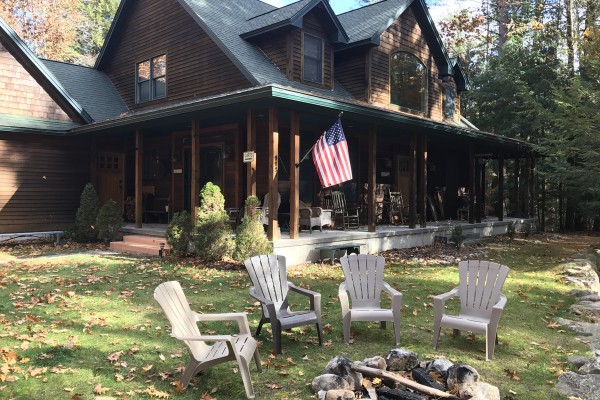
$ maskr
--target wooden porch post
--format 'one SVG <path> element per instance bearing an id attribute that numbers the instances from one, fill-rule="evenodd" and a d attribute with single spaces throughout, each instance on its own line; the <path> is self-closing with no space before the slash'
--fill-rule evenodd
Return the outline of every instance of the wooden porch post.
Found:
<path id="1" fill-rule="evenodd" d="M 475 176 L 475 189 L 473 193 L 476 198 L 475 201 L 475 222 L 480 223 L 481 221 L 481 190 L 482 192 L 481 183 L 481 166 L 478 164 L 482 161 L 478 158 L 474 158 Z"/>
<path id="2" fill-rule="evenodd" d="M 377 139 L 377 125 L 370 125 L 369 130 L 368 168 L 368 211 L 368 232 L 376 232 L 376 201 L 375 197 L 376 193 L 376 161 Z"/>
<path id="3" fill-rule="evenodd" d="M 278 195 L 278 169 L 279 147 L 278 116 L 278 108 L 272 105 L 269 109 L 269 126 L 268 139 L 269 147 L 268 170 L 269 204 L 269 215 L 268 217 L 269 223 L 267 231 L 267 236 L 270 241 L 274 241 L 279 239 L 278 219 L 277 213 Z"/>
<path id="4" fill-rule="evenodd" d="M 143 138 L 141 129 L 136 129 L 135 134 L 135 206 L 135 224 L 136 228 L 142 228 L 142 214 L 143 210 L 142 203 L 142 195 L 143 173 Z"/>
<path id="5" fill-rule="evenodd" d="M 416 134 L 412 134 L 410 143 L 409 166 L 409 228 L 415 228 L 417 220 L 417 175 L 417 138 Z"/>
<path id="6" fill-rule="evenodd" d="M 98 190 L 98 153 L 97 138 L 93 137 L 91 141 L 90 148 L 90 181 L 93 185 L 96 190 Z"/>
<path id="7" fill-rule="evenodd" d="M 536 207 L 535 206 L 537 202 L 537 187 L 535 183 L 536 181 L 536 160 L 533 156 L 530 159 L 530 181 L 529 179 L 530 187 L 529 189 L 531 198 L 529 210 L 529 217 L 534 217 L 536 213 Z"/>
<path id="8" fill-rule="evenodd" d="M 523 162 L 523 170 L 522 183 L 523 197 L 521 207 L 521 215 L 524 217 L 529 217 L 530 187 L 530 158 L 525 158 Z"/>
<path id="9" fill-rule="evenodd" d="M 299 116 L 296 111 L 291 111 L 290 128 L 290 212 L 290 239 L 297 239 L 299 236 L 299 167 L 297 167 L 300 161 L 300 131 Z"/>
<path id="10" fill-rule="evenodd" d="M 426 224 L 427 208 L 427 160 L 428 156 L 427 139 L 427 135 L 422 135 L 420 139 L 421 139 L 421 143 L 419 149 L 419 181 L 420 179 L 419 195 L 420 227 L 424 228 L 428 225 Z"/>
<path id="11" fill-rule="evenodd" d="M 498 212 L 498 220 L 503 222 L 504 206 L 504 157 L 501 153 L 498 160 L 498 204 L 497 208 Z"/>
<path id="12" fill-rule="evenodd" d="M 197 119 L 192 120 L 191 145 L 191 199 L 190 206 L 191 204 L 192 223 L 195 224 L 197 219 L 197 208 L 199 204 L 199 195 L 200 191 L 199 182 L 200 177 L 199 154 L 199 133 L 200 125 Z"/>
<path id="13" fill-rule="evenodd" d="M 479 210 L 480 208 L 480 221 L 481 223 L 481 219 L 485 219 L 486 217 L 485 207 L 486 201 L 486 165 L 487 161 L 484 159 L 482 161 L 481 170 L 480 175 L 481 173 L 481 180 L 480 195 L 481 193 L 480 205 Z"/>
<path id="14" fill-rule="evenodd" d="M 256 113 L 252 110 L 248 110 L 247 115 L 247 151 L 256 151 Z M 252 196 L 256 196 L 256 157 L 252 162 L 246 164 L 247 173 L 246 188 L 246 197 Z"/>
<path id="15" fill-rule="evenodd" d="M 474 144 L 469 146 L 469 223 L 472 224 L 475 222 L 475 215 L 476 199 L 477 195 L 475 187 L 476 176 L 476 167 L 475 162 L 476 160 L 474 156 L 475 152 Z"/>

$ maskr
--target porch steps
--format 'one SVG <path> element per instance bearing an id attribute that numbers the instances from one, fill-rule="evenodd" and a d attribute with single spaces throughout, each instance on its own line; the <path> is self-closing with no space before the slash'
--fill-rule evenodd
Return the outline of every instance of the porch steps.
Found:
<path id="1" fill-rule="evenodd" d="M 160 253 L 160 243 L 164 243 L 163 255 L 167 253 L 171 250 L 165 238 L 153 236 L 133 235 L 124 235 L 123 241 L 113 242 L 110 243 L 110 249 L 120 252 L 125 252 L 158 256 Z"/>

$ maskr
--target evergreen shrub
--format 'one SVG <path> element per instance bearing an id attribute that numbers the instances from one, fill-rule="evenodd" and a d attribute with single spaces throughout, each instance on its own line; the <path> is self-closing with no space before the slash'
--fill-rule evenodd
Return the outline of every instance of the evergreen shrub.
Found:
<path id="1" fill-rule="evenodd" d="M 516 234 L 516 224 L 513 222 L 507 226 L 507 235 L 511 241 L 515 238 Z"/>
<path id="2" fill-rule="evenodd" d="M 97 240 L 98 234 L 96 227 L 96 220 L 98 212 L 99 203 L 99 199 L 94 187 L 90 182 L 85 187 L 80 198 L 80 205 L 76 213 L 75 224 L 72 233 L 72 237 L 75 241 L 82 242 L 88 242 Z"/>
<path id="3" fill-rule="evenodd" d="M 465 236 L 463 232 L 463 228 L 461 224 L 455 224 L 453 227 L 451 235 L 451 240 L 454 244 L 458 250 L 460 250 L 464 242 L 465 238 Z"/>
<path id="4" fill-rule="evenodd" d="M 166 234 L 167 242 L 171 248 L 171 251 L 178 256 L 183 256 L 187 255 L 191 238 L 192 238 L 193 226 L 190 214 L 186 210 L 174 214 L 169 225 L 168 225 Z"/>
<path id="5" fill-rule="evenodd" d="M 123 218 L 122 213 L 117 203 L 114 200 L 110 199 L 99 209 L 96 221 L 96 229 L 98 232 L 98 239 L 105 241 L 112 241 L 121 239 L 122 235 L 120 231 L 125 224 Z"/>
<path id="6" fill-rule="evenodd" d="M 227 256 L 231 256 L 235 245 L 232 236 L 231 228 L 229 224 L 229 218 L 224 208 L 225 200 L 218 186 L 209 181 L 202 189 L 200 195 L 200 206 L 198 209 L 196 225 L 196 234 L 194 237 L 194 244 L 199 256 L 204 259 L 212 261 L 218 261 Z"/>
<path id="7" fill-rule="evenodd" d="M 262 224 L 260 221 L 260 211 L 256 209 L 260 204 L 259 199 L 255 196 L 251 196 L 246 199 L 244 216 L 241 224 L 237 229 L 235 241 L 235 249 L 232 257 L 238 262 L 242 262 L 246 259 L 257 255 L 273 253 L 272 245 L 266 238 Z"/>

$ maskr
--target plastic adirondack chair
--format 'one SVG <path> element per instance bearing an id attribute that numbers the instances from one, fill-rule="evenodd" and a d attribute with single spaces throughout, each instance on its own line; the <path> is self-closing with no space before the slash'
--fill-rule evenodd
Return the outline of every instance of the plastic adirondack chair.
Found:
<path id="1" fill-rule="evenodd" d="M 507 266 L 487 261 L 472 260 L 459 262 L 459 286 L 448 292 L 434 297 L 435 320 L 434 325 L 433 347 L 437 348 L 440 332 L 442 326 L 449 327 L 455 330 L 462 330 L 486 334 L 486 359 L 491 361 L 497 341 L 497 329 L 500 317 L 506 303 L 506 298 L 501 292 L 509 270 Z M 445 315 L 445 301 L 456 296 L 460 297 L 460 311 L 458 316 Z"/>
<path id="2" fill-rule="evenodd" d="M 255 397 L 249 371 L 249 365 L 253 357 L 259 372 L 262 370 L 256 341 L 251 335 L 245 313 L 209 314 L 200 314 L 192 311 L 180 285 L 176 280 L 160 284 L 154 291 L 154 298 L 161 306 L 172 326 L 172 336 L 183 341 L 189 350 L 190 362 L 184 371 L 181 380 L 182 387 L 187 388 L 192 377 L 204 370 L 217 364 L 232 360 L 237 361 L 244 385 L 247 397 L 251 400 Z M 201 334 L 196 323 L 203 321 L 236 321 L 239 328 L 239 334 L 229 335 L 213 335 Z"/>
<path id="3" fill-rule="evenodd" d="M 345 196 L 343 192 L 339 191 L 332 192 L 332 197 L 334 216 L 335 221 L 340 218 L 342 223 L 342 227 L 344 230 L 349 229 L 358 229 L 359 225 L 359 210 L 356 208 L 350 210 L 347 207 Z"/>
<path id="4" fill-rule="evenodd" d="M 255 336 L 259 335 L 264 323 L 271 323 L 272 328 L 275 354 L 281 353 L 281 332 L 294 327 L 307 325 L 316 324 L 320 346 L 322 343 L 321 318 L 321 297 L 320 293 L 298 287 L 287 281 L 286 260 L 284 256 L 270 254 L 253 257 L 244 261 L 247 270 L 253 285 L 249 290 L 250 296 L 262 304 L 262 315 Z M 310 301 L 310 310 L 292 312 L 288 303 L 288 294 L 289 290 L 308 297 Z"/>
<path id="5" fill-rule="evenodd" d="M 385 329 L 386 321 L 393 321 L 395 333 L 396 345 L 400 343 L 400 321 L 402 309 L 402 294 L 383 281 L 385 261 L 384 257 L 364 254 L 353 254 L 339 258 L 346 281 L 340 284 L 338 296 L 342 307 L 344 342 L 348 345 L 350 338 L 350 326 L 352 321 L 381 321 L 381 329 Z M 392 299 L 392 309 L 381 309 L 380 296 L 383 290 Z M 348 292 L 351 299 L 351 309 L 349 301 Z"/>

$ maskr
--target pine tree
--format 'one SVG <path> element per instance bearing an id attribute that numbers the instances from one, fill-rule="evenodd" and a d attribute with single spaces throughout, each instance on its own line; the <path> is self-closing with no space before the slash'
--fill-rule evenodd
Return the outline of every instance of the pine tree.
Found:
<path id="1" fill-rule="evenodd" d="M 94 186 L 89 182 L 85 187 L 80 198 L 80 205 L 76 213 L 75 225 L 73 231 L 73 239 L 80 242 L 96 241 L 98 237 L 98 232 L 96 228 L 96 220 L 98 212 L 99 203 L 99 199 Z"/>
<path id="2" fill-rule="evenodd" d="M 200 194 L 201 202 L 198 211 L 196 226 L 196 235 L 194 243 L 199 256 L 205 259 L 215 261 L 221 260 L 225 256 L 230 256 L 233 250 L 234 244 L 229 223 L 229 218 L 224 208 L 225 201 L 219 187 L 209 181 L 202 189 Z"/>

